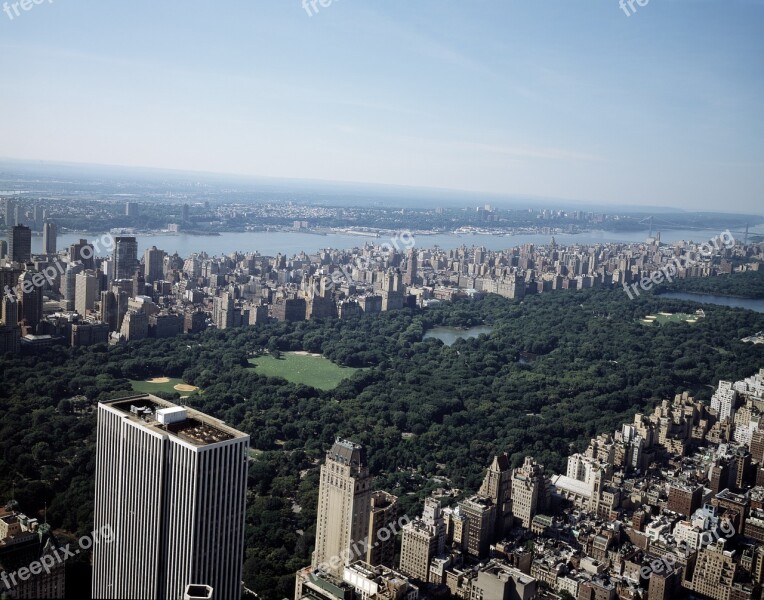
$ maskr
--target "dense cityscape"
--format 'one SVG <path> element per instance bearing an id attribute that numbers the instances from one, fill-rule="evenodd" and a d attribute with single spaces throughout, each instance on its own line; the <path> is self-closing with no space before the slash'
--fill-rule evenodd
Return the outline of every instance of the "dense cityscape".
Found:
<path id="1" fill-rule="evenodd" d="M 704 0 L 700 2 L 521 0 L 378 2 L 324 0 L 197 2 L 7 0 L 0 9 L 0 373 L 0 600 L 764 600 L 764 69 L 764 0 Z"/>
<path id="2" fill-rule="evenodd" d="M 403 514 L 398 497 L 388 490 L 375 490 L 364 445 L 337 437 L 321 466 L 314 551 L 310 565 L 296 572 L 295 598 L 352 600 L 359 593 L 371 598 L 675 598 L 682 590 L 711 598 L 757 598 L 764 573 L 764 424 L 761 418 L 764 370 L 740 381 L 720 381 L 708 405 L 683 392 L 611 432 L 600 432 L 584 450 L 567 457 L 567 471 L 557 474 L 528 455 L 516 467 L 508 453 L 495 454 L 485 474 L 479 489 L 469 492 L 447 486 L 424 497 L 422 514 Z M 110 233 L 58 249 L 56 221 L 43 210 L 24 210 L 22 202 L 4 201 L 8 240 L 2 244 L 2 353 L 43 356 L 54 347 L 110 346 L 267 324 L 369 318 L 388 311 L 429 310 L 440 303 L 476 302 L 490 293 L 518 303 L 542 295 L 613 289 L 627 303 L 663 284 L 758 274 L 764 251 L 763 243 L 742 243 L 727 229 L 707 241 L 663 243 L 659 231 L 641 243 L 557 244 L 553 235 L 547 245 L 525 244 L 499 251 L 463 246 L 448 250 L 418 246 L 417 235 L 406 230 L 367 239 L 357 248 L 272 256 L 243 252 L 222 256 L 171 254 L 152 246 L 139 255 L 137 237 Z M 248 436 L 184 405 L 197 386 L 178 383 L 173 403 L 148 393 L 98 403 L 103 440 L 125 426 L 150 449 L 152 430 L 167 432 L 169 465 L 172 443 L 190 442 L 199 457 L 226 449 L 226 486 L 192 502 L 219 503 L 246 490 Z M 161 562 L 154 573 L 121 571 L 118 557 L 139 547 L 149 554 L 164 546 L 168 523 L 157 530 L 122 530 L 113 543 L 93 548 L 94 596 L 149 597 L 166 580 L 168 598 L 185 592 L 165 577 Z M 94 531 L 106 531 L 133 511 L 127 490 L 180 485 L 140 475 L 124 480 L 123 497 L 112 494 L 110 482 L 135 469 L 115 437 L 113 450 L 99 444 Z M 242 576 L 235 557 L 245 532 L 220 538 L 221 531 L 187 519 L 194 509 L 179 502 L 190 493 L 176 490 L 161 506 L 162 520 L 200 533 L 222 558 L 223 572 L 199 563 L 192 576 L 231 597 Z M 39 561 L 56 551 L 57 540 L 48 528 L 7 504 L 2 519 L 8 553 L 2 564 L 11 576 L 14 552 L 32 553 Z M 20 598 L 48 591 L 52 597 L 65 597 L 64 563 L 54 563 L 44 577 L 5 582 Z M 253 354 L 280 358 L 279 346 L 270 343 Z M 42 233 L 44 253 L 31 252 L 33 230 Z M 230 523 L 243 519 L 244 503 L 231 504 Z M 693 325 L 706 317 L 704 309 L 680 318 Z M 654 327 L 659 316 L 644 314 L 641 323 Z M 357 358 L 347 357 L 348 366 L 363 366 Z"/>

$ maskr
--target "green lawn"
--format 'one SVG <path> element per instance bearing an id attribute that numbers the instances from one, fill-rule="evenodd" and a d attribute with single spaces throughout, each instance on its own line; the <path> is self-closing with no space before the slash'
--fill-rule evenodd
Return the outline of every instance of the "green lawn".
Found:
<path id="1" fill-rule="evenodd" d="M 169 378 L 169 381 L 165 383 L 155 383 L 150 381 L 130 380 L 133 390 L 140 393 L 149 393 L 154 394 L 157 392 L 164 392 L 169 394 L 178 393 L 182 396 L 198 393 L 197 391 L 180 391 L 175 389 L 174 386 L 177 385 L 184 384 L 183 379 L 173 378 Z"/>
<path id="2" fill-rule="evenodd" d="M 259 374 L 269 377 L 281 377 L 292 383 L 302 384 L 323 390 L 332 390 L 343 380 L 349 378 L 359 369 L 339 366 L 322 356 L 291 352 L 289 353 L 282 353 L 281 358 L 277 359 L 270 355 L 265 355 L 249 360 Z"/>

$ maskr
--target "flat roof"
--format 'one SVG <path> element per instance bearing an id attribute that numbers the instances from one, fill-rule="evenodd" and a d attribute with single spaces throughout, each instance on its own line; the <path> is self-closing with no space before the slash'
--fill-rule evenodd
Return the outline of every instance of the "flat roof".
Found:
<path id="1" fill-rule="evenodd" d="M 216 419 L 189 407 L 182 406 L 149 394 L 143 394 L 134 396 L 106 401 L 99 404 L 121 412 L 128 418 L 146 428 L 171 435 L 193 445 L 202 447 L 236 439 L 248 439 L 249 435 L 226 425 L 223 421 Z M 184 420 L 164 425 L 158 422 L 155 414 L 159 410 L 179 408 L 186 411 L 188 417 Z"/>

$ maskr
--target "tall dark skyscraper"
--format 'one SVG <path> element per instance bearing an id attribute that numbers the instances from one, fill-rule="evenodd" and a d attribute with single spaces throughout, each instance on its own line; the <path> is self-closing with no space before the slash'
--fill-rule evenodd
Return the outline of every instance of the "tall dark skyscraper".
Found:
<path id="1" fill-rule="evenodd" d="M 164 278 L 164 266 L 165 252 L 156 248 L 154 245 L 151 248 L 146 250 L 144 254 L 144 274 L 146 283 L 152 284 L 156 281 L 160 280 Z"/>
<path id="2" fill-rule="evenodd" d="M 91 270 L 95 268 L 93 256 L 94 254 L 94 249 L 92 245 L 88 243 L 86 239 L 81 239 L 76 243 L 69 246 L 69 253 L 70 263 L 81 262 L 84 268 Z"/>
<path id="3" fill-rule="evenodd" d="M 19 225 L 9 230 L 8 240 L 9 244 L 8 254 L 11 260 L 15 262 L 24 263 L 28 262 L 31 258 L 31 230 L 27 227 Z"/>
<path id="4" fill-rule="evenodd" d="M 414 285 L 417 281 L 417 254 L 415 250 L 411 249 L 408 253 L 407 260 L 407 265 L 406 274 L 404 278 L 404 283 L 407 285 Z"/>
<path id="5" fill-rule="evenodd" d="M 39 273 L 31 268 L 20 275 L 18 289 L 22 290 L 19 300 L 20 305 L 18 315 L 20 322 L 22 322 L 34 333 L 42 319 L 43 309 L 43 290 L 41 286 L 35 285 L 35 277 Z M 25 282 L 29 282 L 26 286 Z"/>
<path id="6" fill-rule="evenodd" d="M 43 226 L 43 245 L 45 254 L 51 255 L 56 253 L 57 248 L 56 244 L 57 230 L 55 223 L 49 222 L 45 222 Z"/>
<path id="7" fill-rule="evenodd" d="M 116 237 L 113 253 L 113 277 L 115 280 L 124 279 L 128 279 L 132 280 L 134 274 L 139 265 L 138 258 L 138 245 L 135 237 Z"/>

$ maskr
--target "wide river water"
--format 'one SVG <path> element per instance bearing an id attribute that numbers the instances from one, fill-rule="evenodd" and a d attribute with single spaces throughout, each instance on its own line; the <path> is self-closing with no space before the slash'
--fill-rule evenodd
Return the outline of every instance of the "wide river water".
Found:
<path id="1" fill-rule="evenodd" d="M 713 304 L 730 307 L 747 309 L 761 313 L 764 313 L 764 299 L 752 299 L 706 294 L 679 292 L 667 292 L 660 294 L 660 298 L 670 298 L 691 301 L 708 304 Z"/>
<path id="2" fill-rule="evenodd" d="M 180 256 L 185 257 L 195 252 L 205 251 L 210 255 L 222 255 L 236 252 L 256 252 L 268 256 L 283 255 L 292 256 L 302 251 L 313 253 L 323 248 L 344 249 L 363 246 L 366 242 L 382 243 L 390 241 L 384 237 L 375 238 L 357 235 L 339 234 L 322 235 L 297 232 L 244 232 L 240 233 L 226 233 L 219 236 L 201 236 L 182 234 L 137 235 L 140 255 L 147 248 L 154 246 L 171 254 L 177 252 Z M 472 234 L 468 235 L 438 234 L 415 236 L 416 248 L 430 248 L 436 245 L 443 249 L 451 249 L 463 246 L 484 246 L 489 250 L 501 250 L 528 243 L 540 245 L 549 243 L 552 236 L 539 234 L 489 235 Z M 618 242 L 643 242 L 648 235 L 648 231 L 636 232 L 618 232 L 592 231 L 580 234 L 559 234 L 554 236 L 558 243 L 567 245 Z M 720 235 L 721 231 L 713 230 L 702 231 L 674 230 L 662 232 L 661 238 L 665 243 L 680 240 L 703 242 Z M 83 238 L 93 241 L 100 236 L 81 234 L 64 234 L 57 237 L 57 249 L 63 249 Z M 42 253 L 42 236 L 32 236 L 32 252 Z M 399 242 L 400 249 L 406 251 L 406 247 Z"/>

